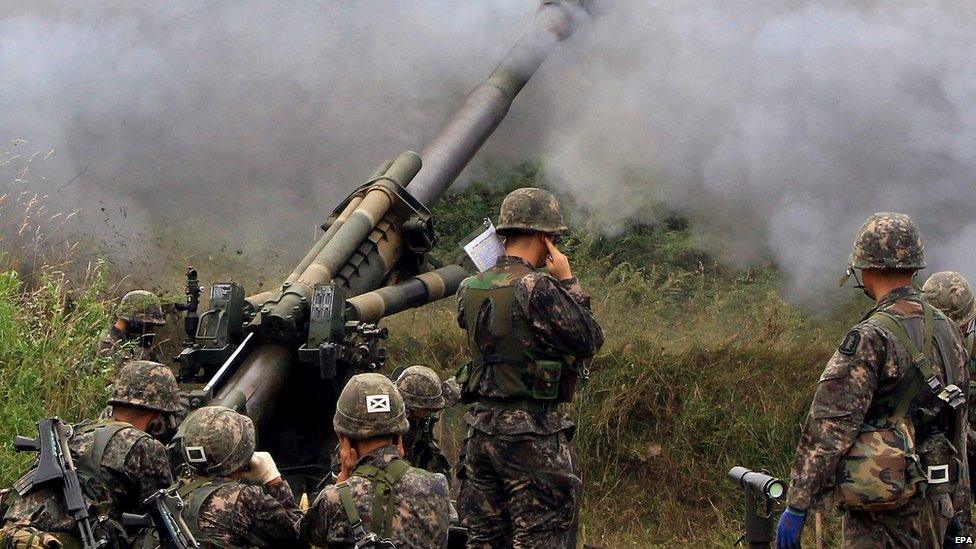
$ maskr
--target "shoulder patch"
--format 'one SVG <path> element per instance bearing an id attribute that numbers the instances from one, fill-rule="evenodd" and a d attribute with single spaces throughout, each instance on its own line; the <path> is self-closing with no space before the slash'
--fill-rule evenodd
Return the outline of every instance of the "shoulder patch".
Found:
<path id="1" fill-rule="evenodd" d="M 856 330 L 851 330 L 846 336 L 838 348 L 838 352 L 844 355 L 849 356 L 854 355 L 858 348 L 861 340 L 861 334 Z"/>

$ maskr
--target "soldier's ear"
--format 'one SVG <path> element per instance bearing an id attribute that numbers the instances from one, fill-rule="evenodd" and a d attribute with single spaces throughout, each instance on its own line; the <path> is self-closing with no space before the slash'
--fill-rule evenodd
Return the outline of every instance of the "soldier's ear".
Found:
<path id="1" fill-rule="evenodd" d="M 406 454 L 403 442 L 403 438 L 402 434 L 397 434 L 395 440 L 398 451 L 399 457 L 403 458 Z"/>

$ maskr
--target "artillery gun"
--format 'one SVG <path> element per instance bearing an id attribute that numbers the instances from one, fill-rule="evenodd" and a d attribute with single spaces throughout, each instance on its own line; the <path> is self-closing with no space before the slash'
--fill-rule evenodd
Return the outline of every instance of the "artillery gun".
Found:
<path id="1" fill-rule="evenodd" d="M 336 207 L 321 226 L 324 233 L 277 289 L 247 297 L 243 287 L 233 282 L 212 284 L 210 291 L 210 309 L 197 316 L 192 290 L 199 287 L 197 280 L 188 281 L 186 310 L 195 331 L 178 357 L 181 382 L 206 384 L 190 394 L 191 407 L 216 402 L 242 407 L 255 423 L 261 447 L 272 452 L 292 481 L 304 487 L 303 479 L 313 483 L 328 472 L 330 450 L 335 443 L 331 422 L 338 393 L 354 373 L 379 369 L 387 358 L 382 343 L 388 333 L 377 324 L 384 317 L 453 295 L 467 273 L 460 265 L 438 265 L 427 255 L 435 243 L 434 223 L 428 207 L 441 197 L 506 115 L 514 99 L 559 42 L 569 37 L 586 14 L 580 0 L 544 0 L 527 30 L 489 77 L 469 94 L 461 106 L 420 155 L 408 150 L 383 166 Z"/>

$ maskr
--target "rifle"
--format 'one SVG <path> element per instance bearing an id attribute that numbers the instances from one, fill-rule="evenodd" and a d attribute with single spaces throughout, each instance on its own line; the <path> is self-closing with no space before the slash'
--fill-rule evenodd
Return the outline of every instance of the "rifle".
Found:
<path id="1" fill-rule="evenodd" d="M 745 533 L 735 544 L 745 541 L 749 547 L 770 547 L 773 540 L 772 532 L 774 519 L 773 514 L 773 508 L 774 504 L 782 501 L 786 494 L 786 486 L 781 480 L 760 472 L 752 471 L 744 467 L 732 467 L 728 474 L 731 480 L 743 488 L 746 502 Z"/>
<path id="2" fill-rule="evenodd" d="M 79 478 L 70 451 L 68 441 L 73 435 L 73 427 L 56 417 L 39 420 L 37 424 L 38 435 L 36 439 L 19 436 L 15 437 L 14 446 L 16 451 L 34 451 L 39 453 L 37 465 L 28 491 L 36 487 L 53 482 L 59 482 L 67 510 L 78 525 L 79 535 L 84 549 L 96 549 L 106 545 L 106 540 L 95 540 L 91 520 L 88 511 L 88 504 L 81 489 Z"/>
<path id="3" fill-rule="evenodd" d="M 141 515 L 128 513 L 122 515 L 123 522 L 126 526 L 145 527 L 154 527 L 158 537 L 160 549 L 197 549 L 201 545 L 196 541 L 181 515 L 184 504 L 183 500 L 175 490 L 162 489 L 149 496 L 144 502 L 147 512 Z"/>

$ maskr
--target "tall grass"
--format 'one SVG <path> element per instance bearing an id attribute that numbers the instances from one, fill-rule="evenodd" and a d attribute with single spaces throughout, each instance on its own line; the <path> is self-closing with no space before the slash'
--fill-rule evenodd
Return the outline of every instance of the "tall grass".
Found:
<path id="1" fill-rule="evenodd" d="M 574 442 L 584 483 L 582 535 L 584 542 L 603 547 L 698 546 L 730 545 L 739 534 L 743 509 L 740 490 L 724 478 L 731 465 L 743 465 L 786 477 L 805 411 L 822 366 L 852 318 L 845 311 L 830 319 L 816 319 L 780 299 L 776 291 L 779 276 L 772 266 L 748 270 L 729 269 L 695 248 L 686 221 L 666 217 L 626 227 L 610 237 L 592 230 L 596 221 L 577 211 L 571 224 L 584 228 L 568 236 L 564 246 L 583 285 L 592 295 L 594 311 L 606 330 L 607 342 L 593 363 L 591 378 L 570 407 L 578 428 Z M 101 296 L 110 288 L 104 269 L 94 268 L 74 284 L 56 268 L 47 267 L 28 284 L 10 267 L 0 275 L 0 442 L 17 433 L 30 433 L 35 419 L 54 412 L 75 420 L 95 413 L 103 403 L 111 365 L 93 357 L 98 331 L 110 321 L 109 308 Z M 455 322 L 452 299 L 389 318 L 391 365 L 427 364 L 449 376 L 465 359 L 464 342 Z M 543 184 L 534 165 L 491 175 L 485 183 L 456 193 L 435 210 L 441 240 L 434 255 L 451 262 L 456 256 L 456 243 L 486 216 L 493 216 L 506 191 L 517 186 Z M 465 432 L 457 410 L 444 421 L 442 445 L 454 456 Z M 28 458 L 1 451 L 0 481 L 10 483 Z M 0 250 L 17 249 L 8 242 L 0 242 Z"/>
<path id="2" fill-rule="evenodd" d="M 100 331 L 110 322 L 110 308 L 100 296 L 106 283 L 95 270 L 77 285 L 79 291 L 69 291 L 69 281 L 62 275 L 48 274 L 33 288 L 26 286 L 15 271 L 0 272 L 0 399 L 3 411 L 0 415 L 0 439 L 6 449 L 15 434 L 33 435 L 37 419 L 54 414 L 74 421 L 93 417 L 106 399 L 105 389 L 113 372 L 111 360 L 96 358 L 95 349 Z M 5 451 L 0 453 L 0 479 L 8 484 L 32 457 Z"/>

